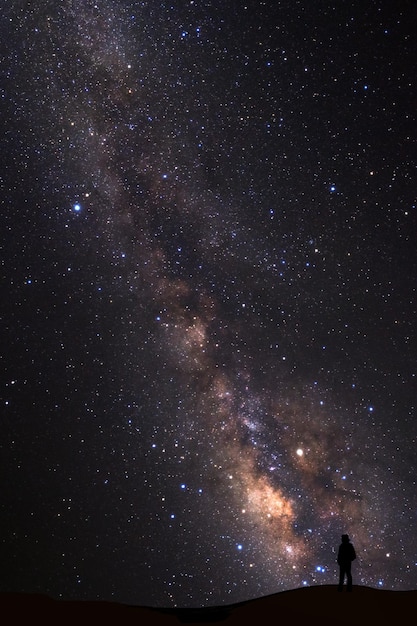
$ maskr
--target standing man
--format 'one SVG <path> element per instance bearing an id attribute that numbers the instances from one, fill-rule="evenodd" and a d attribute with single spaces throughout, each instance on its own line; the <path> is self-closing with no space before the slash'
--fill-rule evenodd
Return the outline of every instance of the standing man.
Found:
<path id="1" fill-rule="evenodd" d="M 347 579 L 347 591 L 352 592 L 352 582 L 351 565 L 352 561 L 356 559 L 356 555 L 354 547 L 350 541 L 348 534 L 343 534 L 341 538 L 342 542 L 339 547 L 338 552 L 337 561 L 340 571 L 338 591 L 342 592 L 345 576 Z"/>

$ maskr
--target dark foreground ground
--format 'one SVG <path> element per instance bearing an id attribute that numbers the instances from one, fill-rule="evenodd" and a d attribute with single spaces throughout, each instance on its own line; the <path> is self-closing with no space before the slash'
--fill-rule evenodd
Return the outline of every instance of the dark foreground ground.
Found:
<path id="1" fill-rule="evenodd" d="M 82 626 L 86 624 L 111 624 L 125 626 L 155 625 L 206 624 L 215 623 L 226 626 L 250 624 L 254 626 L 279 626 L 283 624 L 314 626 L 345 625 L 399 626 L 403 624 L 413 623 L 417 601 L 417 591 L 389 591 L 360 586 L 355 586 L 352 593 L 338 593 L 336 587 L 328 585 L 302 588 L 279 593 L 237 604 L 214 607 L 190 609 L 169 609 L 127 605 L 108 602 L 54 600 L 44 595 L 9 593 L 0 594 L 0 607 L 3 624 L 29 624 L 33 623 Z"/>

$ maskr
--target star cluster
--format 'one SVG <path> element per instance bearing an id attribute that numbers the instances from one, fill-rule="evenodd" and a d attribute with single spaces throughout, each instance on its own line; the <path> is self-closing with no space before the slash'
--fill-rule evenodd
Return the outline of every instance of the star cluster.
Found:
<path id="1" fill-rule="evenodd" d="M 336 549 L 343 531 L 349 533 L 357 551 L 353 583 L 390 589 L 417 588 L 417 549 L 413 534 L 417 518 L 416 453 L 417 342 L 415 320 L 417 306 L 415 89 L 416 13 L 412 2 L 350 2 L 245 2 L 66 0 L 14 2 L 4 11 L 1 33 L 2 179 L 1 416 L 1 494 L 4 590 L 40 592 L 59 598 L 102 599 L 153 606 L 202 606 L 236 602 L 291 588 L 336 582 Z"/>

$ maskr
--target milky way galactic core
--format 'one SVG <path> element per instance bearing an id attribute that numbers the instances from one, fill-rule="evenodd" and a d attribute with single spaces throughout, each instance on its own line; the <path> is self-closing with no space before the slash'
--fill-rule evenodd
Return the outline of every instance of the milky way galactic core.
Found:
<path id="1" fill-rule="evenodd" d="M 417 390 L 416 304 L 417 268 L 415 71 L 417 14 L 413 2 L 364 2 L 98 1 L 14 2 L 4 9 L 1 30 L 2 159 L 1 440 L 2 590 L 46 593 L 60 599 L 100 599 L 152 606 L 199 606 L 228 604 L 302 586 L 337 583 L 336 553 L 342 532 L 350 535 L 358 556 L 353 567 L 353 583 L 396 590 L 417 588 L 416 404 Z"/>

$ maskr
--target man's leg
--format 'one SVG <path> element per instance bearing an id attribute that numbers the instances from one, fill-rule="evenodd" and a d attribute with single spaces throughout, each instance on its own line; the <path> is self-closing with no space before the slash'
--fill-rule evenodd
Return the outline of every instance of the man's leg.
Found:
<path id="1" fill-rule="evenodd" d="M 351 592 L 352 590 L 352 578 L 351 569 L 351 565 L 350 563 L 347 567 L 346 565 L 347 586 L 347 591 Z"/>
<path id="2" fill-rule="evenodd" d="M 343 589 L 344 580 L 345 576 L 345 571 L 344 566 L 341 565 L 340 568 L 339 580 L 338 591 L 340 591 L 340 593 Z"/>

